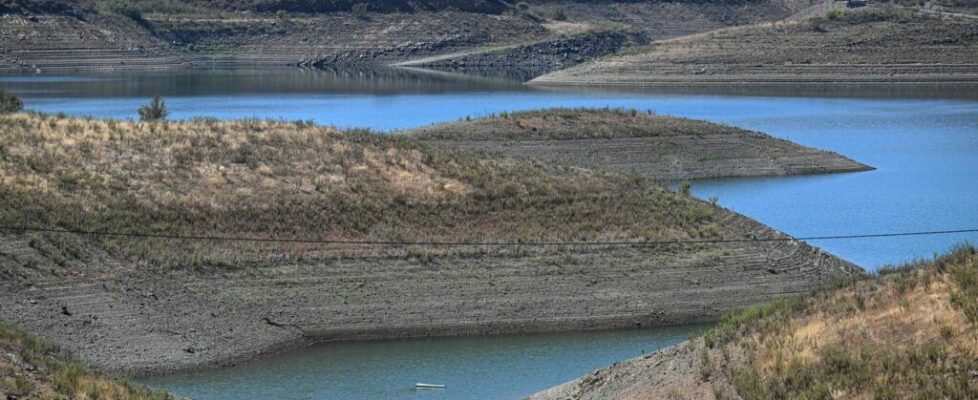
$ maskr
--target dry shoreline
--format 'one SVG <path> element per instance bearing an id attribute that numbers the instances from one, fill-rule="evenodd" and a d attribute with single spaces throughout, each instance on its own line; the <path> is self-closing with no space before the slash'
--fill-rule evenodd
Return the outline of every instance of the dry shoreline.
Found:
<path id="1" fill-rule="evenodd" d="M 48 232 L 0 232 L 0 319 L 40 334 L 102 370 L 138 376 L 224 366 L 315 343 L 332 341 L 582 330 L 683 324 L 715 320 L 725 312 L 835 283 L 862 274 L 858 267 L 738 214 L 613 171 L 598 171 L 517 160 L 472 157 L 393 135 L 376 135 L 294 123 L 251 121 L 207 121 L 155 124 L 25 115 L 5 116 L 3 198 L 12 211 L 1 215 L 6 224 L 117 231 L 174 231 L 197 235 L 350 238 L 390 240 L 549 242 L 700 238 L 761 238 L 775 241 L 658 245 L 487 246 L 433 247 L 188 241 L 175 239 L 123 238 Z"/>
<path id="2" fill-rule="evenodd" d="M 434 57 L 452 66 L 462 63 L 471 65 L 530 64 L 555 70 L 653 39 L 677 37 L 740 24 L 777 20 L 797 12 L 795 7 L 763 0 L 744 5 L 643 3 L 593 4 L 572 2 L 554 2 L 539 6 L 541 12 L 559 8 L 565 12 L 565 18 L 552 20 L 507 13 L 501 15 L 451 11 L 399 13 L 372 13 L 365 18 L 356 18 L 347 12 L 287 15 L 284 19 L 272 13 L 206 10 L 210 15 L 182 14 L 146 14 L 140 23 L 115 14 L 95 11 L 79 11 L 80 15 L 10 13 L 0 16 L 0 71 L 13 73 L 43 71 L 96 70 L 253 66 L 362 67 L 416 62 Z"/>
<path id="3" fill-rule="evenodd" d="M 209 274 L 165 274 L 158 276 L 136 272 L 112 278 L 112 287 L 99 280 L 56 279 L 28 288 L 4 284 L 2 318 L 53 340 L 103 370 L 139 377 L 229 366 L 318 343 L 427 337 L 618 329 L 675 325 L 714 321 L 726 312 L 786 295 L 803 293 L 855 273 L 855 267 L 805 245 L 793 242 L 773 253 L 758 246 L 728 248 L 726 257 L 714 249 L 688 250 L 664 258 L 661 252 L 629 251 L 605 252 L 584 257 L 583 264 L 545 279 L 549 264 L 568 260 L 566 254 L 436 261 L 442 268 L 459 269 L 459 273 L 431 272 L 405 282 L 400 276 L 426 266 L 394 257 L 389 262 L 398 266 L 371 272 L 373 290 L 349 288 L 349 280 L 312 272 L 330 268 L 327 264 L 302 267 L 299 272 L 282 267 L 217 276 Z M 432 289 L 455 300 L 446 301 L 408 300 Z M 278 289 L 283 279 L 323 281 Z M 347 307 L 321 309 L 337 296 L 346 297 Z M 782 259 L 778 261 L 748 261 L 759 251 Z M 376 263 L 351 262 L 356 270 L 377 269 Z M 440 289 L 418 282 L 437 278 L 443 281 Z M 595 272 L 593 265 L 622 264 Z M 482 268 L 495 270 L 491 276 L 476 273 Z M 386 294 L 392 291 L 406 294 L 395 299 Z M 467 277 L 473 274 L 486 282 L 480 284 Z M 599 294 L 615 292 L 613 299 Z M 263 277 L 246 277 L 257 272 Z M 204 287 L 215 288 L 208 294 Z"/>
<path id="4" fill-rule="evenodd" d="M 978 23 L 970 19 L 930 14 L 900 7 L 874 6 L 863 9 L 837 9 L 820 16 L 729 28 L 673 39 L 663 40 L 620 54 L 605 57 L 535 78 L 528 84 L 544 86 L 663 86 L 693 83 L 700 85 L 754 85 L 799 84 L 835 85 L 845 84 L 978 83 L 974 36 Z"/>

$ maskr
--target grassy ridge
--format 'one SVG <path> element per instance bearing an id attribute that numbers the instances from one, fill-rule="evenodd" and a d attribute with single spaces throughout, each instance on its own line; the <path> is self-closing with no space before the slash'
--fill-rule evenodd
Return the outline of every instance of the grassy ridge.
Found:
<path id="1" fill-rule="evenodd" d="M 583 139 L 675 136 L 713 134 L 735 134 L 748 132 L 741 129 L 705 121 L 676 117 L 658 116 L 649 111 L 615 108 L 594 109 L 590 108 L 552 108 L 548 109 L 503 113 L 483 118 L 469 119 L 455 123 L 439 124 L 414 130 L 410 135 L 421 140 L 510 140 Z"/>
<path id="2" fill-rule="evenodd" d="M 880 277 L 857 282 L 840 290 L 828 291 L 809 297 L 781 300 L 728 316 L 717 328 L 705 336 L 700 371 L 704 380 L 713 380 L 716 396 L 720 398 L 766 399 L 775 398 L 972 399 L 978 397 L 978 255 L 974 246 L 962 246 L 949 254 L 930 261 L 882 271 Z M 733 384 L 730 392 L 717 383 L 725 380 Z"/>
<path id="3" fill-rule="evenodd" d="M 124 379 L 111 378 L 88 369 L 69 354 L 48 342 L 3 322 L 0 322 L 0 394 L 5 394 L 13 398 L 38 399 L 123 400 L 163 400 L 174 399 L 169 394 L 144 388 Z"/>
<path id="4" fill-rule="evenodd" d="M 0 215 L 0 224 L 94 230 L 307 239 L 474 241 L 603 240 L 636 240 L 717 237 L 721 235 L 721 213 L 713 207 L 653 185 L 642 177 L 544 165 L 532 162 L 489 160 L 460 155 L 444 149 L 428 148 L 405 138 L 294 123 L 252 120 L 223 122 L 208 120 L 174 123 L 148 123 L 86 120 L 37 115 L 17 114 L 0 118 L 0 198 L 10 211 Z M 307 244 L 165 241 L 118 237 L 90 238 L 109 251 L 136 263 L 161 267 L 224 266 L 375 251 L 348 246 Z M 68 262 L 86 245 L 81 239 L 47 233 L 58 245 L 47 252 Z"/>

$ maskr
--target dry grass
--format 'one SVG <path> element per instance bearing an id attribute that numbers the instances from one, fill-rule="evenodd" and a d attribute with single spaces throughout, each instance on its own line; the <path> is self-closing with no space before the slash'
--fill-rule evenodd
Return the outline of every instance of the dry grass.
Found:
<path id="1" fill-rule="evenodd" d="M 781 301 L 728 317 L 719 328 L 707 336 L 706 345 L 723 350 L 729 361 L 720 365 L 743 399 L 784 398 L 831 398 L 874 399 L 919 398 L 970 399 L 978 397 L 978 328 L 967 312 L 978 303 L 976 279 L 978 275 L 978 256 L 974 247 L 966 246 L 934 261 L 916 265 L 873 279 L 860 281 L 841 290 L 825 292 L 809 298 Z"/>
<path id="2" fill-rule="evenodd" d="M 410 136 L 424 140 L 525 140 L 619 138 L 729 134 L 742 134 L 750 132 L 741 129 L 700 120 L 655 115 L 651 110 L 641 111 L 633 109 L 606 108 L 600 109 L 578 108 L 553 108 L 549 109 L 506 113 L 475 119 L 464 119 L 458 122 L 433 125 L 412 131 Z"/>
<path id="3" fill-rule="evenodd" d="M 143 399 L 162 400 L 174 398 L 164 392 L 150 390 L 133 384 L 127 380 L 111 378 L 96 372 L 89 370 L 68 354 L 46 341 L 0 321 L 0 395 L 9 395 L 5 398 L 30 399 L 124 400 L 139 400 Z"/>
<path id="4" fill-rule="evenodd" d="M 9 211 L 0 215 L 2 224 L 113 231 L 330 240 L 334 239 L 438 241 L 631 240 L 716 236 L 720 212 L 704 203 L 669 192 L 640 177 L 523 162 L 481 159 L 423 146 L 406 138 L 293 123 L 250 120 L 225 122 L 208 120 L 174 123 L 150 123 L 75 119 L 38 115 L 16 114 L 0 118 L 0 197 Z M 306 244 L 165 241 L 115 237 L 91 237 L 92 243 L 139 265 L 162 267 L 235 266 L 373 251 L 349 246 Z M 57 250 L 68 259 L 83 243 L 69 243 Z"/>
<path id="5" fill-rule="evenodd" d="M 664 82 L 768 81 L 778 82 L 794 80 L 836 82 L 869 80 L 876 81 L 917 76 L 922 77 L 944 74 L 971 74 L 976 57 L 978 22 L 961 18 L 946 18 L 890 6 L 878 5 L 857 10 L 847 10 L 799 21 L 787 21 L 735 27 L 653 43 L 625 54 L 611 56 L 537 78 L 534 82 L 543 83 L 582 82 L 636 85 Z"/>

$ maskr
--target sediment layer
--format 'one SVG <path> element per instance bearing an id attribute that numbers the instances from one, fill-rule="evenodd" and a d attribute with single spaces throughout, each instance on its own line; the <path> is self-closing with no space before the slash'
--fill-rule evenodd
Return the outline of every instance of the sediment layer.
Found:
<path id="1" fill-rule="evenodd" d="M 822 16 L 730 28 L 669 40 L 657 41 L 648 46 L 535 78 L 529 83 L 540 85 L 587 85 L 646 86 L 699 84 L 899 83 L 978 82 L 978 38 L 978 19 L 922 12 L 891 6 L 879 6 L 858 10 L 833 10 Z"/>

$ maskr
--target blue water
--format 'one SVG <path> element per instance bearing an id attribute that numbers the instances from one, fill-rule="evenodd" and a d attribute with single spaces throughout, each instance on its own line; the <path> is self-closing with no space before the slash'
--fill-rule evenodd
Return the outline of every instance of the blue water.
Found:
<path id="1" fill-rule="evenodd" d="M 0 77 L 0 85 L 22 95 L 29 109 L 99 117 L 134 118 L 138 107 L 154 94 L 163 94 L 175 120 L 201 116 L 221 118 L 270 118 L 290 120 L 312 120 L 322 124 L 390 131 L 491 113 L 546 107 L 628 107 L 725 123 L 764 132 L 810 146 L 835 151 L 878 169 L 871 172 L 818 176 L 700 181 L 693 184 L 693 194 L 703 198 L 717 196 L 721 204 L 794 236 L 817 236 L 978 228 L 978 86 L 811 87 L 664 89 L 656 91 L 564 90 L 533 89 L 506 79 L 394 71 L 295 71 L 204 71 L 74 76 L 24 76 Z M 933 255 L 965 240 L 978 241 L 978 234 L 826 241 L 812 243 L 870 270 Z"/>
<path id="2" fill-rule="evenodd" d="M 627 107 L 730 124 L 836 152 L 877 168 L 871 172 L 810 176 L 693 181 L 693 193 L 701 198 L 718 197 L 720 204 L 797 237 L 978 228 L 978 86 L 863 87 L 680 88 L 651 91 L 559 90 L 532 89 L 506 79 L 411 73 L 403 71 L 349 72 L 289 70 L 285 71 L 199 71 L 91 76 L 0 77 L 0 86 L 22 95 L 29 110 L 117 118 L 135 118 L 137 108 L 155 94 L 164 95 L 173 117 L 260 118 L 311 120 L 323 124 L 391 131 L 497 112 L 560 106 Z M 274 398 L 301 399 L 513 399 L 574 378 L 594 368 L 678 342 L 701 327 L 660 330 L 338 344 L 321 346 L 234 368 L 154 379 L 149 382 L 197 399 Z M 978 244 L 978 233 L 811 242 L 815 245 L 870 270 L 933 255 L 967 239 Z M 447 390 L 416 391 L 410 386 L 419 381 L 450 384 Z"/>
<path id="3" fill-rule="evenodd" d="M 415 339 L 394 341 L 332 344 L 313 347 L 236 367 L 149 379 L 145 383 L 166 388 L 176 394 L 198 399 L 406 399 L 430 400 L 451 399 L 518 399 L 577 377 L 620 360 L 639 356 L 680 342 L 701 332 L 707 325 L 608 332 L 590 332 L 489 337 Z M 447 384 L 445 389 L 416 390 L 415 383 Z"/>

